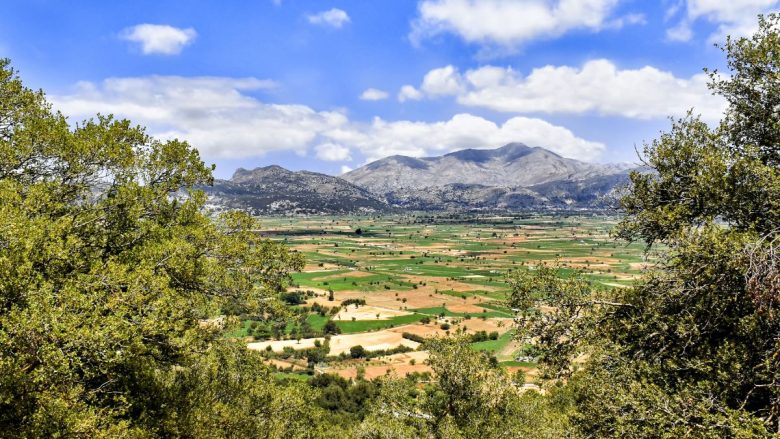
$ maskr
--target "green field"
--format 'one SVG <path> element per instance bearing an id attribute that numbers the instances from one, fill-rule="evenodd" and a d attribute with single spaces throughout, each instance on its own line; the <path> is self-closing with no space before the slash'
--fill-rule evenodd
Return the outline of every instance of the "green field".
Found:
<path id="1" fill-rule="evenodd" d="M 422 314 L 412 314 L 410 315 L 400 316 L 385 320 L 367 320 L 345 321 L 336 321 L 336 323 L 343 333 L 347 334 L 365 332 L 388 328 L 394 327 L 417 322 L 426 316 Z"/>
<path id="2" fill-rule="evenodd" d="M 510 292 L 506 277 L 517 270 L 531 270 L 540 265 L 556 265 L 562 277 L 579 271 L 598 288 L 623 288 L 631 285 L 654 262 L 642 243 L 617 242 L 609 235 L 619 218 L 595 213 L 548 215 L 531 213 L 496 216 L 462 214 L 331 217 L 259 217 L 262 235 L 282 242 L 306 258 L 304 271 L 292 275 L 290 289 L 306 293 L 310 299 L 303 307 L 318 303 L 329 311 L 347 300 L 360 300 L 365 306 L 342 307 L 336 315 L 322 316 L 313 312 L 305 317 L 307 333 L 320 335 L 327 320 L 331 318 L 342 334 L 362 334 L 409 326 L 397 332 L 410 330 L 422 337 L 480 331 L 500 333 L 499 339 L 472 343 L 473 349 L 495 355 L 503 365 L 532 367 L 532 363 L 515 364 L 513 350 L 519 349 L 513 338 L 513 313 L 506 302 Z M 279 336 L 286 338 L 300 337 L 302 329 L 299 321 L 287 325 Z M 229 336 L 241 337 L 248 334 L 251 321 L 246 321 Z M 371 336 L 360 342 L 370 350 Z M 419 325 L 421 319 L 433 320 L 433 324 Z"/>
<path id="3" fill-rule="evenodd" d="M 472 343 L 471 346 L 474 350 L 495 353 L 502 351 L 510 342 L 514 334 L 514 331 L 508 331 L 495 340 L 489 340 L 480 342 Z"/>

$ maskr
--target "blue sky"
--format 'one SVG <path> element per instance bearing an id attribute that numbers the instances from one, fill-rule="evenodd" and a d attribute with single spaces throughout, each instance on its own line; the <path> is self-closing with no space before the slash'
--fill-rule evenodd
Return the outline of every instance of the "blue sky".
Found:
<path id="1" fill-rule="evenodd" d="M 747 35 L 755 28 L 756 14 L 773 11 L 777 0 L 407 0 L 87 1 L 4 0 L 0 23 L 0 56 L 9 57 L 29 86 L 45 89 L 54 105 L 75 123 L 99 112 L 130 118 L 161 138 L 179 137 L 190 141 L 209 163 L 217 163 L 217 176 L 229 177 L 235 168 L 277 164 L 293 169 L 308 169 L 336 175 L 388 154 L 437 155 L 466 147 L 491 148 L 513 141 L 546 147 L 565 156 L 594 162 L 634 161 L 634 148 L 653 138 L 669 125 L 668 116 L 679 116 L 692 107 L 708 121 L 717 121 L 724 102 L 708 94 L 702 67 L 723 68 L 723 55 L 712 45 L 726 34 Z"/>

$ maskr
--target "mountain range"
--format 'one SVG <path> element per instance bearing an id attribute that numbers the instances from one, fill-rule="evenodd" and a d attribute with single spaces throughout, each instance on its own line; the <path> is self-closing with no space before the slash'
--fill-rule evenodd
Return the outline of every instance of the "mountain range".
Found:
<path id="1" fill-rule="evenodd" d="M 303 171 L 293 172 L 276 165 L 250 170 L 238 168 L 230 180 L 216 180 L 212 186 L 203 188 L 209 197 L 209 204 L 216 209 L 241 209 L 256 215 L 271 214 L 338 214 L 384 212 L 391 209 L 384 199 L 364 189 L 338 177 L 313 172 Z"/>
<path id="2" fill-rule="evenodd" d="M 213 186 L 205 188 L 213 208 L 238 208 L 257 214 L 335 214 L 385 212 L 405 210 L 427 211 L 557 209 L 603 209 L 613 205 L 617 191 L 628 182 L 628 174 L 636 166 L 612 164 L 594 164 L 566 158 L 541 147 L 531 147 L 518 143 L 511 143 L 497 149 L 466 149 L 435 157 L 416 158 L 397 155 L 375 161 L 338 177 L 307 171 L 293 172 L 277 166 L 268 166 L 252 170 L 238 169 L 230 180 L 217 180 Z"/>

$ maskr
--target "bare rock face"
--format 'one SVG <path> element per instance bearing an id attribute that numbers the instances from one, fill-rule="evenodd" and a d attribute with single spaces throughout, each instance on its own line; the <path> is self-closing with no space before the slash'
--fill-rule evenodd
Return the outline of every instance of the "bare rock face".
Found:
<path id="1" fill-rule="evenodd" d="M 629 169 L 625 166 L 593 164 L 562 157 L 544 148 L 532 147 L 517 143 L 512 143 L 497 149 L 489 150 L 467 149 L 437 157 L 417 158 L 402 156 L 392 156 L 374 162 L 343 175 L 344 179 L 379 194 L 400 190 L 421 189 L 428 187 L 439 187 L 451 184 L 474 184 L 496 187 L 527 187 L 555 181 L 566 180 L 573 181 L 622 173 Z"/>
<path id="2" fill-rule="evenodd" d="M 337 177 L 306 171 L 293 172 L 278 166 L 269 166 L 252 170 L 238 169 L 230 180 L 217 180 L 212 187 L 203 188 L 209 196 L 209 204 L 216 209 L 240 209 L 256 214 L 347 214 L 384 212 L 390 210 L 390 206 L 382 199 L 364 189 Z"/>
<path id="3" fill-rule="evenodd" d="M 213 187 L 205 188 L 214 209 L 237 208 L 257 214 L 336 214 L 377 213 L 401 210 L 434 211 L 605 208 L 614 206 L 617 192 L 628 183 L 628 174 L 633 166 L 593 164 L 565 158 L 545 149 L 514 143 L 492 150 L 465 149 L 438 157 L 419 158 L 392 156 L 371 163 L 346 174 L 341 178 L 307 171 L 293 172 L 275 165 L 252 170 L 238 169 L 230 180 L 218 180 Z"/>
<path id="4" fill-rule="evenodd" d="M 467 149 L 437 157 L 417 158 L 394 156 L 379 160 L 345 174 L 343 178 L 384 198 L 394 205 L 414 210 L 467 209 L 527 209 L 532 208 L 607 207 L 613 204 L 615 189 L 628 182 L 628 173 L 633 166 L 594 164 L 565 158 L 543 148 L 513 143 L 491 150 Z"/>

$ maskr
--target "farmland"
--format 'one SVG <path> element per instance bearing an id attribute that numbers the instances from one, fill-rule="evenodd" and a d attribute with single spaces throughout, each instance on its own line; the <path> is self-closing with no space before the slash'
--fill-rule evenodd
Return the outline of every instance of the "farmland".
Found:
<path id="1" fill-rule="evenodd" d="M 264 352 L 279 370 L 335 373 L 353 379 L 358 373 L 373 377 L 388 373 L 405 374 L 429 372 L 421 342 L 428 337 L 470 334 L 473 349 L 485 352 L 502 365 L 512 369 L 524 369 L 532 378 L 534 366 L 513 336 L 513 314 L 505 302 L 510 291 L 505 276 L 515 270 L 527 270 L 542 264 L 558 264 L 562 276 L 579 269 L 600 288 L 623 288 L 630 285 L 652 261 L 647 259 L 643 245 L 616 242 L 608 234 L 618 219 L 601 215 L 519 215 L 515 216 L 406 215 L 379 217 L 260 218 L 261 234 L 273 240 L 285 242 L 292 250 L 304 254 L 306 267 L 294 275 L 285 297 L 296 315 L 294 321 L 279 325 L 247 318 L 229 336 L 245 338 L 251 348 Z"/>

